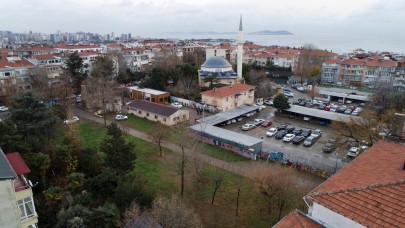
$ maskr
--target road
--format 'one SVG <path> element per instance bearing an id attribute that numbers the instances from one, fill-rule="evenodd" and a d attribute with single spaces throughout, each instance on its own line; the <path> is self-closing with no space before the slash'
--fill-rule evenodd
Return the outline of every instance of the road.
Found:
<path id="1" fill-rule="evenodd" d="M 248 178 L 253 178 L 249 174 L 251 173 L 252 167 L 256 162 L 255 161 L 249 162 L 244 162 L 232 163 L 217 159 L 200 153 L 196 153 L 190 150 L 186 150 L 186 155 L 193 157 L 210 165 Z M 91 113 L 74 107 L 72 110 L 75 114 L 81 118 L 86 119 L 102 124 L 104 124 L 104 120 L 101 118 L 95 116 Z M 304 186 L 316 187 L 319 183 L 319 179 L 309 178 L 305 177 L 308 175 L 297 175 L 298 179 L 298 184 Z M 148 135 L 142 132 L 126 127 L 126 131 L 129 135 L 151 142 L 151 140 Z M 181 154 L 182 152 L 178 146 L 173 143 L 166 142 L 163 147 L 167 148 L 176 153 Z M 112 121 L 107 121 L 108 125 Z"/>

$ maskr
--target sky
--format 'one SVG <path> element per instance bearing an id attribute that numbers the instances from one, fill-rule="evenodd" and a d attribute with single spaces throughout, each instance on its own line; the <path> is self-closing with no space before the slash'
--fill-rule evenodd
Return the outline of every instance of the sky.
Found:
<path id="1" fill-rule="evenodd" d="M 405 34 L 404 24 L 405 20 L 405 0 L 276 0 L 116 0 L 0 0 L 0 10 L 2 14 L 0 29 L 16 32 L 29 32 L 54 33 L 58 30 L 65 32 L 72 32 L 83 31 L 104 34 L 114 32 L 118 35 L 122 33 L 130 33 L 134 36 L 153 36 L 176 32 L 208 31 L 223 32 L 237 32 L 240 14 L 242 14 L 244 31 L 249 32 L 264 30 L 287 30 L 295 34 L 307 35 L 321 33 L 344 35 L 372 35 L 397 36 Z"/>

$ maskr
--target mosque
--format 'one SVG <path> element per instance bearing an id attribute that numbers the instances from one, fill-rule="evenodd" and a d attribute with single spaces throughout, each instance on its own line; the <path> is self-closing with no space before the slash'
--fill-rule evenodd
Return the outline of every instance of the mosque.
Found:
<path id="1" fill-rule="evenodd" d="M 200 87 L 208 87 L 211 83 L 215 83 L 227 85 L 232 85 L 243 82 L 242 73 L 243 49 L 243 37 L 242 20 L 242 16 L 240 17 L 239 32 L 237 46 L 237 73 L 232 69 L 232 65 L 225 59 L 223 57 L 215 56 L 207 58 L 205 62 L 201 65 L 201 69 L 198 72 L 198 81 Z"/>

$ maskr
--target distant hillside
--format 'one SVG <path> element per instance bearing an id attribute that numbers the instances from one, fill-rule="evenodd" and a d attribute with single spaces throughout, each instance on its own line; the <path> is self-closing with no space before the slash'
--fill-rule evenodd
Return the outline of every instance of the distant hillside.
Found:
<path id="1" fill-rule="evenodd" d="M 266 30 L 262 30 L 264 31 L 252 32 L 246 34 L 253 35 L 294 35 L 294 34 L 290 32 L 285 30 L 274 31 Z"/>

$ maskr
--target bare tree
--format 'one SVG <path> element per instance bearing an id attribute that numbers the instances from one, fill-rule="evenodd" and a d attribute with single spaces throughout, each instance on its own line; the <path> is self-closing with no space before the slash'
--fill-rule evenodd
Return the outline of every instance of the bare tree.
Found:
<path id="1" fill-rule="evenodd" d="M 151 212 L 141 210 L 140 206 L 134 201 L 135 202 L 132 202 L 130 206 L 124 213 L 120 226 L 124 228 L 143 227 L 147 228 L 148 227 L 159 227 L 158 223 L 153 217 L 150 213 Z"/>
<path id="2" fill-rule="evenodd" d="M 217 173 L 217 174 L 214 179 L 214 189 L 212 197 L 212 201 L 211 204 L 214 205 L 214 202 L 216 194 L 218 191 L 223 181 L 224 177 L 225 176 L 221 173 Z"/>
<path id="3" fill-rule="evenodd" d="M 149 137 L 155 145 L 156 144 L 159 148 L 159 152 L 160 156 L 163 156 L 163 153 L 162 146 L 168 138 L 168 130 L 169 130 L 166 126 L 159 124 L 155 124 L 149 131 Z"/>
<path id="4" fill-rule="evenodd" d="M 8 98 L 12 98 L 11 97 L 22 93 L 23 91 L 24 93 L 24 84 L 23 79 L 16 76 L 10 76 L 0 81 L 0 97 Z"/>
<path id="5" fill-rule="evenodd" d="M 182 198 L 175 195 L 173 195 L 168 199 L 162 198 L 160 197 L 155 200 L 151 209 L 151 213 L 154 219 L 163 227 L 189 228 L 190 227 L 202 227 L 201 221 L 197 213 L 193 209 L 186 205 Z"/>
<path id="6" fill-rule="evenodd" d="M 302 85 L 304 79 L 309 79 L 318 77 L 320 74 L 320 70 L 321 70 L 320 66 L 324 59 L 325 59 L 317 48 L 312 44 L 305 44 L 300 51 L 297 62 L 295 63 L 295 67 L 294 72 L 296 75 L 301 77 L 301 83 Z"/>
<path id="7" fill-rule="evenodd" d="M 195 95 L 199 93 L 199 89 L 200 89 L 197 82 L 197 79 L 189 76 L 184 76 L 186 77 L 182 77 L 177 83 L 173 90 L 173 91 L 175 94 L 179 94 L 180 96 L 190 100 L 190 98 L 194 97 Z"/>

